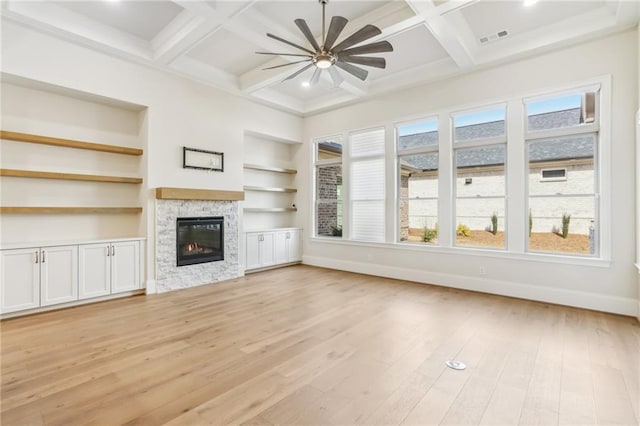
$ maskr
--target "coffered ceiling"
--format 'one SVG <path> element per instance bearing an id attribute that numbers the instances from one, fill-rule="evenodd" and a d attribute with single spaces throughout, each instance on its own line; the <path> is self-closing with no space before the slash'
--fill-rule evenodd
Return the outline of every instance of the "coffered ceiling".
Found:
<path id="1" fill-rule="evenodd" d="M 307 115 L 389 91 L 443 78 L 495 62 L 507 60 L 632 27 L 638 23 L 640 2 L 632 0 L 540 1 L 527 7 L 523 0 L 411 0 L 377 1 L 330 0 L 327 6 L 327 21 L 334 15 L 344 16 L 349 22 L 338 41 L 367 24 L 374 24 L 382 30 L 382 35 L 366 41 L 388 40 L 394 46 L 394 52 L 373 55 L 387 59 L 387 69 L 367 68 L 370 76 L 363 82 L 342 71 L 345 81 L 336 88 L 325 71 L 319 83 L 311 88 L 301 84 L 309 80 L 313 70 L 309 69 L 294 79 L 283 82 L 284 78 L 305 65 L 296 64 L 268 71 L 262 68 L 292 62 L 294 57 L 256 55 L 256 51 L 300 53 L 293 48 L 267 37 L 267 31 L 306 47 L 308 43 L 293 22 L 296 18 L 304 18 L 317 39 L 321 38 L 322 9 L 317 0 L 299 0 L 295 1 L 263 0 L 202 1 L 190 0 L 129 1 L 125 0 L 57 1 L 39 1 L 5 0 L 2 4 L 2 17 L 118 57 L 174 73 L 298 114 Z"/>

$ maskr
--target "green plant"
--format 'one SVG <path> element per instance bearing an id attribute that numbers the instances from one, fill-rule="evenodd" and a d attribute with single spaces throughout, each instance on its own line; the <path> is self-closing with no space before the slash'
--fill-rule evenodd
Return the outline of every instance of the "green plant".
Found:
<path id="1" fill-rule="evenodd" d="M 341 238 L 342 234 L 342 226 L 340 225 L 336 226 L 332 226 L 332 236 L 336 236 L 336 237 L 340 236 Z"/>
<path id="2" fill-rule="evenodd" d="M 563 213 L 562 218 L 562 232 L 561 234 L 562 238 L 566 239 L 568 237 L 570 220 L 571 219 L 571 215 L 567 213 Z"/>
<path id="3" fill-rule="evenodd" d="M 458 224 L 456 230 L 456 235 L 459 236 L 469 237 L 471 234 L 471 232 L 468 226 L 464 224 Z"/>
<path id="4" fill-rule="evenodd" d="M 498 230 L 498 217 L 495 211 L 491 217 L 491 233 L 494 235 L 496 235 Z"/>
<path id="5" fill-rule="evenodd" d="M 431 229 L 426 226 L 424 227 L 422 235 L 422 241 L 425 242 L 430 242 L 437 237 L 437 224 L 436 227 L 432 229 Z"/>
<path id="6" fill-rule="evenodd" d="M 528 217 L 529 225 L 529 237 L 531 237 L 533 224 L 533 219 L 531 209 L 529 211 L 529 219 Z"/>

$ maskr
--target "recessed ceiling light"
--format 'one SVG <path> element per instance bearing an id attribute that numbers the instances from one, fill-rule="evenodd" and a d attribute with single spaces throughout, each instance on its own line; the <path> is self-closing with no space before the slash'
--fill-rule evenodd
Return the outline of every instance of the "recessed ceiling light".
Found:
<path id="1" fill-rule="evenodd" d="M 526 7 L 532 6 L 533 5 L 539 1 L 537 0 L 524 0 L 523 5 Z"/>
<path id="2" fill-rule="evenodd" d="M 310 82 L 308 81 L 304 81 L 301 83 L 302 87 L 306 88 L 310 87 Z"/>

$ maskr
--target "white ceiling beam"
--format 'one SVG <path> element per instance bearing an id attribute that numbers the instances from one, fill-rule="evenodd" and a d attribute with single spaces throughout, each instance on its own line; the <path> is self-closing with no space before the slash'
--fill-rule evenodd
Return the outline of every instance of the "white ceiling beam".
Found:
<path id="1" fill-rule="evenodd" d="M 469 68 L 475 65 L 475 61 L 471 52 L 472 49 L 464 42 L 464 37 L 459 34 L 455 26 L 450 23 L 445 16 L 442 15 L 438 8 L 431 3 L 418 0 L 405 0 L 411 9 L 418 15 L 424 18 L 425 24 L 430 31 L 443 48 L 453 59 L 460 68 Z M 449 9 L 442 9 L 447 11 Z"/>
<path id="2" fill-rule="evenodd" d="M 639 16 L 640 12 L 640 4 L 636 1 L 629 1 L 619 0 L 617 5 L 616 12 L 616 24 L 623 26 L 630 26 L 635 25 L 638 21 Z"/>

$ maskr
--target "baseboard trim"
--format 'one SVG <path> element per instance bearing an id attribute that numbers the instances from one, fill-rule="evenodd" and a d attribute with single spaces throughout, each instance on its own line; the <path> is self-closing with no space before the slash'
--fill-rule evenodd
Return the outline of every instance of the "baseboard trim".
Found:
<path id="1" fill-rule="evenodd" d="M 303 263 L 307 265 L 322 267 L 421 283 L 512 297 L 593 310 L 635 317 L 639 316 L 639 303 L 636 299 L 611 296 L 546 287 L 541 287 L 528 284 L 511 282 L 444 273 L 438 273 L 415 269 L 404 268 L 360 262 L 348 261 L 315 256 L 304 256 Z"/>

